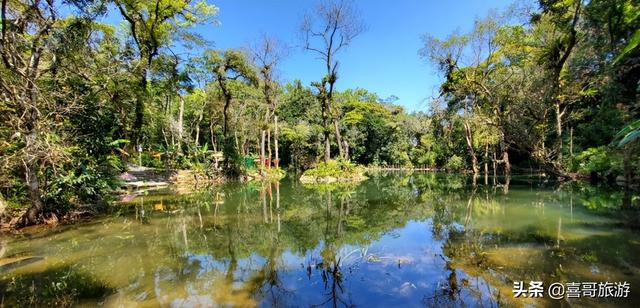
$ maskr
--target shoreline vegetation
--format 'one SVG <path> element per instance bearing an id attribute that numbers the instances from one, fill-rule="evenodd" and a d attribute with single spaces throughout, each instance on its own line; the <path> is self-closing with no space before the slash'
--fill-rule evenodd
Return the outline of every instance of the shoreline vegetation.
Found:
<path id="1" fill-rule="evenodd" d="M 526 173 L 543 175 L 560 181 L 585 180 L 594 185 L 612 185 L 625 193 L 619 208 L 637 210 L 640 175 L 640 17 L 640 6 L 632 0 L 601 0 L 533 1 L 478 17 L 469 31 L 440 36 L 425 32 L 415 60 L 433 65 L 441 78 L 438 94 L 419 111 L 406 111 L 409 102 L 394 95 L 382 97 L 370 89 L 342 87 L 342 54 L 369 29 L 355 1 L 347 0 L 321 0 L 292 25 L 290 38 L 277 38 L 266 33 L 246 46 L 220 49 L 203 36 L 202 29 L 218 23 L 219 7 L 204 0 L 99 1 L 63 3 L 54 1 L 10 1 L 2 6 L 0 49 L 0 226 L 13 228 L 63 222 L 105 211 L 114 203 L 113 194 L 125 185 L 131 188 L 160 187 L 176 183 L 193 186 L 231 181 L 277 181 L 289 173 L 302 174 L 298 181 L 309 184 L 357 183 L 366 179 L 366 171 L 411 168 L 495 177 Z M 292 45 L 322 67 L 313 81 L 305 84 L 292 74 L 283 82 L 280 69 L 291 49 Z M 416 79 L 414 87 L 423 87 L 423 81 Z M 193 53 L 174 52 L 187 49 Z"/>
<path id="2" fill-rule="evenodd" d="M 331 160 L 328 162 L 320 162 L 317 167 L 305 171 L 299 179 L 300 182 L 304 184 L 320 184 L 343 183 L 357 183 L 366 180 L 365 172 L 365 168 L 343 160 Z"/>

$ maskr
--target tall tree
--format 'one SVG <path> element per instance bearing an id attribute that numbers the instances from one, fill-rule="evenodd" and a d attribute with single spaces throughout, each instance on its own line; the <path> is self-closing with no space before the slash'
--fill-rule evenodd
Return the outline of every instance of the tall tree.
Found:
<path id="1" fill-rule="evenodd" d="M 363 32 L 366 28 L 352 2 L 348 0 L 331 0 L 318 4 L 313 15 L 306 15 L 303 20 L 301 30 L 303 37 L 304 48 L 308 51 L 315 53 L 325 66 L 326 72 L 321 81 L 312 84 L 319 90 L 318 96 L 321 102 L 323 123 L 324 127 L 325 149 L 324 158 L 325 162 L 330 161 L 330 121 L 334 128 L 337 146 L 341 157 L 345 158 L 340 130 L 339 121 L 332 113 L 334 87 L 338 77 L 338 62 L 335 58 L 337 53 L 347 46 L 351 44 L 354 39 Z"/>
<path id="2" fill-rule="evenodd" d="M 484 20 L 477 20 L 474 25 L 474 29 L 470 33 L 461 35 L 454 33 L 444 40 L 428 35 L 423 36 L 425 47 L 420 50 L 420 55 L 432 61 L 444 74 L 446 79 L 441 88 L 441 95 L 446 97 L 450 110 L 456 112 L 461 111 L 463 116 L 463 123 L 465 140 L 474 174 L 479 174 L 479 168 L 475 145 L 473 127 L 472 123 L 480 108 L 488 102 L 496 102 L 492 89 L 490 76 L 496 67 L 495 58 L 497 47 L 495 36 L 498 26 L 498 21 L 491 16 Z M 503 154 L 508 157 L 505 149 Z M 508 166 L 508 158 L 505 160 Z"/>
<path id="3" fill-rule="evenodd" d="M 42 197 L 39 178 L 39 171 L 42 160 L 41 127 L 41 118 L 44 106 L 44 101 L 39 92 L 38 85 L 46 75 L 55 69 L 56 59 L 52 53 L 56 40 L 55 33 L 59 24 L 57 8 L 49 1 L 34 1 L 27 4 L 10 2 L 3 0 L 1 10 L 1 20 L 0 53 L 2 57 L 2 79 L 0 83 L 3 89 L 4 99 L 15 104 L 8 109 L 15 111 L 14 124 L 16 133 L 24 143 L 21 158 L 24 169 L 24 180 L 27 185 L 31 204 L 25 216 L 27 223 L 35 223 L 43 208 Z"/>
<path id="4" fill-rule="evenodd" d="M 129 26 L 129 31 L 137 49 L 138 55 L 137 75 L 139 81 L 135 107 L 135 120 L 133 126 L 132 139 L 140 145 L 141 139 L 141 132 L 144 121 L 144 109 L 149 96 L 148 85 L 150 70 L 153 61 L 159 54 L 163 47 L 170 46 L 178 39 L 192 39 L 197 36 L 189 31 L 190 27 L 196 24 L 209 22 L 217 14 L 218 8 L 201 0 L 196 1 L 186 0 L 113 0 L 122 16 L 127 22 Z"/>
<path id="5" fill-rule="evenodd" d="M 556 146 L 555 150 L 557 159 L 555 165 L 558 171 L 563 170 L 562 164 L 564 147 L 563 144 L 563 134 L 564 118 L 568 108 L 567 94 L 564 90 L 562 86 L 565 82 L 565 78 L 566 74 L 562 74 L 566 69 L 569 58 L 573 53 L 578 42 L 578 29 L 582 6 L 582 0 L 544 0 L 540 2 L 542 10 L 541 15 L 534 15 L 534 22 L 540 23 L 549 22 L 552 26 L 552 31 L 548 42 L 543 50 L 541 59 L 548 70 L 549 82 L 549 87 L 546 94 L 546 100 L 553 106 L 555 114 Z"/>
<path id="6" fill-rule="evenodd" d="M 281 61 L 285 51 L 284 46 L 277 39 L 264 35 L 258 43 L 251 47 L 254 61 L 258 67 L 259 72 L 262 82 L 262 90 L 266 104 L 265 122 L 261 134 L 261 162 L 264 167 L 265 161 L 265 138 L 271 135 L 271 129 L 270 122 L 273 117 L 274 131 L 274 137 L 275 161 L 276 167 L 279 163 L 278 140 L 278 117 L 275 112 L 277 109 L 277 98 L 280 86 L 277 80 L 277 67 Z M 271 161 L 271 147 L 268 148 L 268 160 Z"/>
<path id="7" fill-rule="evenodd" d="M 224 142 L 223 149 L 225 156 L 225 164 L 228 175 L 237 176 L 239 171 L 237 164 L 238 155 L 236 142 L 229 134 L 229 108 L 233 100 L 232 81 L 241 81 L 252 86 L 257 86 L 259 81 L 255 70 L 247 58 L 246 54 L 241 51 L 233 49 L 229 49 L 224 51 L 209 50 L 205 52 L 203 61 L 208 69 L 214 74 L 216 83 L 219 87 L 224 104 L 223 109 L 223 130 Z"/>

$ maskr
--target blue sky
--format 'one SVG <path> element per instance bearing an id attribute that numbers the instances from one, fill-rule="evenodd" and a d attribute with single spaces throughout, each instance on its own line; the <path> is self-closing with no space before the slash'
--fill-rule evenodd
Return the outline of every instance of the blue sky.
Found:
<path id="1" fill-rule="evenodd" d="M 382 99 L 394 94 L 400 98 L 397 102 L 409 111 L 426 111 L 428 104 L 425 100 L 436 94 L 441 78 L 432 66 L 419 58 L 418 51 L 422 46 L 421 34 L 430 33 L 441 38 L 456 30 L 467 31 L 471 28 L 476 17 L 483 17 L 492 9 L 504 9 L 512 2 L 507 0 L 399 0 L 395 1 L 371 0 L 355 0 L 356 5 L 368 30 L 355 39 L 351 45 L 337 54 L 340 62 L 339 79 L 336 85 L 338 90 L 361 87 L 377 93 Z M 215 44 L 214 48 L 230 48 L 243 47 L 258 40 L 264 34 L 275 37 L 292 47 L 287 58 L 283 60 L 280 70 L 281 80 L 285 82 L 300 79 L 306 85 L 321 78 L 324 74 L 321 62 L 311 53 L 304 52 L 299 46 L 299 26 L 303 15 L 314 8 L 318 1 L 292 0 L 212 0 L 208 1 L 219 7 L 218 26 L 211 25 L 199 26 L 196 31 Z"/>

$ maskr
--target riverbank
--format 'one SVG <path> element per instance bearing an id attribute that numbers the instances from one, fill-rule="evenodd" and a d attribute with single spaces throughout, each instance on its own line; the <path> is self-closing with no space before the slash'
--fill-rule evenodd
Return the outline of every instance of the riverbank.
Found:
<path id="1" fill-rule="evenodd" d="M 205 187 L 219 184 L 229 181 L 220 170 L 193 170 L 152 168 L 133 165 L 128 165 L 126 171 L 121 173 L 118 177 L 119 182 L 111 194 L 91 205 L 83 204 L 74 204 L 63 213 L 46 213 L 42 215 L 40 223 L 33 226 L 18 227 L 18 221 L 25 213 L 27 208 L 12 208 L 0 195 L 0 232 L 14 232 L 18 230 L 29 230 L 33 228 L 48 228 L 63 224 L 72 224 L 90 219 L 92 217 L 99 216 L 105 212 L 109 202 L 126 202 L 150 191 L 168 188 L 179 193 L 185 193 Z M 259 169 L 248 170 L 239 178 L 240 182 L 257 181 L 278 181 L 285 177 L 286 173 L 281 168 Z"/>
<path id="2" fill-rule="evenodd" d="M 206 172 L 203 170 L 185 170 L 149 168 L 136 166 L 129 166 L 128 170 L 119 175 L 121 182 L 121 189 L 131 189 L 155 187 L 163 187 L 171 185 L 195 185 L 197 186 L 224 182 L 226 180 L 224 176 L 217 172 Z"/>
<path id="3" fill-rule="evenodd" d="M 90 204 L 77 204 L 63 213 L 48 213 L 43 216 L 38 226 L 45 228 L 62 224 L 74 224 L 102 214 L 110 202 L 125 202 L 147 192 L 162 189 L 169 188 L 179 193 L 186 193 L 212 185 L 218 185 L 228 180 L 220 173 L 209 174 L 200 170 L 171 170 L 140 167 L 129 165 L 127 171 L 119 175 L 120 182 L 119 187 L 105 200 Z M 338 161 L 332 161 L 328 164 L 322 163 L 315 168 L 308 170 L 299 178 L 299 182 L 310 185 L 357 184 L 378 173 L 402 173 L 406 172 L 429 173 L 444 173 L 442 169 L 435 168 L 381 167 L 365 167 Z M 4 200 L 0 199 L 0 231 L 7 232 L 12 232 L 17 229 L 15 225 L 17 219 L 24 214 L 25 209 L 12 207 Z M 253 181 L 278 181 L 285 177 L 285 172 L 277 167 L 266 170 L 257 169 L 249 172 L 240 178 L 240 182 Z M 623 194 L 624 180 L 619 177 L 611 181 L 592 181 L 586 176 L 580 176 L 577 181 L 596 187 L 602 186 L 619 191 Z M 549 178 L 549 175 L 542 174 L 514 174 L 513 177 L 526 176 L 533 176 L 539 178 Z M 632 196 L 640 188 L 635 181 L 631 186 Z M 627 204 L 635 204 L 633 200 Z M 470 176 L 469 172 L 462 175 Z M 482 184 L 481 179 L 477 184 Z M 484 178 L 483 174 L 478 178 Z"/>

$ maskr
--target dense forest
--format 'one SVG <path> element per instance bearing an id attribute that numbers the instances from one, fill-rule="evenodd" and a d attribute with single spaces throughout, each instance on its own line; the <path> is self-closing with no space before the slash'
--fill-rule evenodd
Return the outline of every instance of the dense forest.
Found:
<path id="1" fill-rule="evenodd" d="M 80 206 L 104 207 L 112 191 L 119 187 L 119 174 L 132 165 L 172 169 L 194 169 L 232 179 L 246 174 L 249 160 L 258 157 L 258 169 L 283 168 L 295 173 L 320 166 L 416 167 L 477 174 L 508 175 L 518 173 L 535 173 L 565 180 L 590 177 L 594 182 L 621 183 L 630 191 L 640 176 L 640 4 L 634 0 L 545 0 L 521 3 L 477 19 L 472 30 L 439 38 L 425 32 L 417 57 L 439 69 L 443 79 L 439 94 L 423 112 L 405 112 L 398 97 L 383 98 L 365 88 L 335 90 L 340 81 L 339 56 L 368 28 L 353 1 L 325 1 L 312 8 L 298 23 L 299 42 L 284 42 L 267 34 L 245 47 L 217 50 L 194 29 L 199 25 L 217 23 L 218 7 L 205 1 L 143 0 L 72 0 L 68 1 L 2 0 L 0 50 L 0 214 L 17 225 L 30 225 Z M 303 48 L 311 61 L 321 61 L 324 68 L 311 84 L 283 81 L 278 67 L 291 48 Z M 120 23 L 101 22 L 106 15 L 119 17 Z M 422 87 L 420 79 L 413 86 Z"/>

